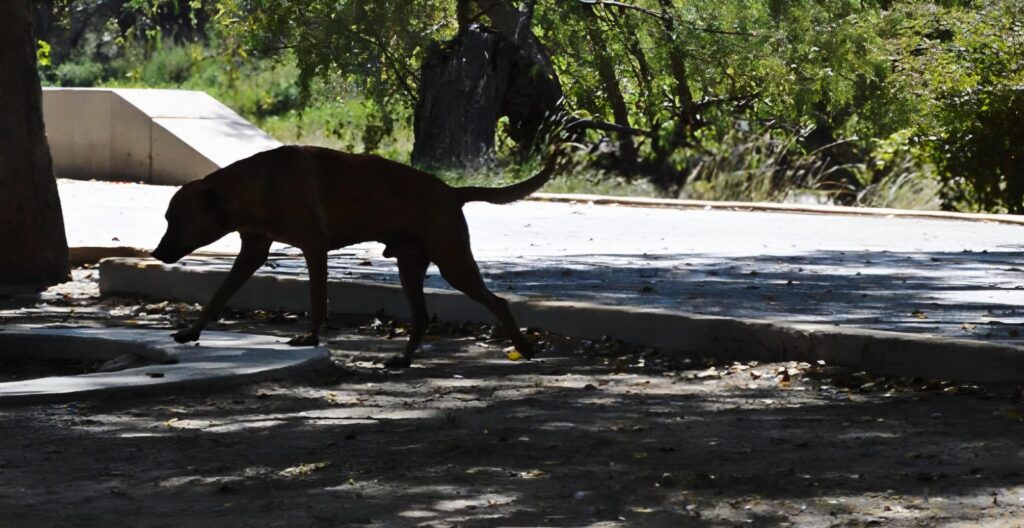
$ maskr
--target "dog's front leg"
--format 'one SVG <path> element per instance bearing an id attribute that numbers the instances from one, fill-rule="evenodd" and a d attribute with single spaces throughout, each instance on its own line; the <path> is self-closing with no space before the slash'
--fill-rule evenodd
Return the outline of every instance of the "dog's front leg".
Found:
<path id="1" fill-rule="evenodd" d="M 309 275 L 310 299 L 310 330 L 308 334 L 296 336 L 287 343 L 293 346 L 317 346 L 319 342 L 319 331 L 327 316 L 328 301 L 326 292 L 327 286 L 327 250 L 320 250 L 302 249 L 306 261 Z"/>
<path id="2" fill-rule="evenodd" d="M 175 341 L 182 343 L 198 340 L 201 333 L 208 323 L 216 317 L 230 298 L 251 276 L 258 269 L 266 262 L 272 241 L 268 238 L 255 235 L 242 235 L 242 243 L 240 253 L 236 258 L 227 277 L 203 309 L 198 319 L 188 328 L 172 334 Z"/>

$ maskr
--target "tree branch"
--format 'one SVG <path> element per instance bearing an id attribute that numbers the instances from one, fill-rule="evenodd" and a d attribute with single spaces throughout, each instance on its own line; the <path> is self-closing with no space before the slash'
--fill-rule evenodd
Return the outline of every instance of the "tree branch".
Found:
<path id="1" fill-rule="evenodd" d="M 757 98 L 760 94 L 759 92 L 754 92 L 752 93 L 732 96 L 710 97 L 705 96 L 701 100 L 694 103 L 694 108 L 699 111 L 714 105 L 725 103 L 738 102 L 742 105 L 746 105 L 751 101 Z"/>
<path id="2" fill-rule="evenodd" d="M 672 17 L 663 13 L 639 6 L 614 0 L 577 0 L 582 3 L 591 5 L 615 7 L 637 11 L 663 21 L 672 19 Z M 756 33 L 700 27 L 692 24 L 686 23 L 687 27 L 695 31 L 714 34 L 720 34 L 724 35 L 754 37 L 761 36 Z"/>
<path id="3" fill-rule="evenodd" d="M 643 7 L 612 0 L 578 0 L 582 3 L 591 5 L 595 5 L 616 7 L 638 11 L 653 17 L 661 19 L 664 18 L 664 14 Z"/>
<path id="4" fill-rule="evenodd" d="M 472 20 L 470 17 L 470 0 L 458 0 L 457 5 L 457 18 L 459 31 L 462 32 L 467 29 Z"/>
<path id="5" fill-rule="evenodd" d="M 585 129 L 609 131 L 623 134 L 644 136 L 649 137 L 656 137 L 656 134 L 652 131 L 590 119 L 579 119 L 565 125 L 564 129 L 568 131 L 576 129 Z"/>
<path id="6" fill-rule="evenodd" d="M 515 34 L 512 40 L 518 44 L 522 43 L 523 36 L 530 32 L 532 23 L 536 0 L 525 0 L 522 13 L 517 25 Z"/>

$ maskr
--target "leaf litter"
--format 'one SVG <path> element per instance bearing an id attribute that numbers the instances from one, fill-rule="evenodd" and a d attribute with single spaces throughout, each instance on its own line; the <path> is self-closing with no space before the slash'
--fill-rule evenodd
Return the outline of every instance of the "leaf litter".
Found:
<path id="1" fill-rule="evenodd" d="M 439 348 L 424 355 L 422 368 L 396 372 L 351 362 L 353 352 L 336 352 L 339 372 L 294 383 L 263 384 L 220 395 L 181 395 L 169 400 L 141 399 L 55 408 L 0 412 L 0 426 L 15 432 L 0 471 L 13 487 L 63 490 L 53 495 L 0 497 L 0 505 L 9 517 L 45 501 L 48 510 L 74 511 L 88 505 L 97 516 L 121 514 L 120 506 L 74 492 L 117 478 L 115 499 L 147 498 L 149 512 L 202 523 L 204 512 L 244 524 L 285 522 L 291 512 L 313 513 L 326 524 L 396 524 L 411 502 L 437 525 L 490 523 L 468 505 L 450 515 L 432 504 L 476 504 L 462 496 L 480 488 L 509 496 L 487 502 L 505 522 L 524 525 L 617 523 L 621 525 L 674 524 L 697 518 L 714 525 L 882 525 L 929 526 L 957 521 L 976 525 L 1024 514 L 1023 474 L 1006 463 L 1024 426 L 1024 390 L 901 376 L 886 376 L 815 362 L 720 361 L 632 346 L 611 336 L 583 342 L 528 328 L 527 337 L 539 347 L 538 359 L 509 370 L 508 362 L 482 363 L 477 360 L 500 357 L 509 344 L 493 325 L 431 321 L 429 332 Z M 70 305 L 102 323 L 174 328 L 195 315 L 196 305 L 123 299 L 82 300 L 72 296 L 47 301 L 54 308 L 31 312 L 32 319 L 60 324 Z M 238 498 L 228 510 L 211 495 L 174 496 L 150 484 L 168 479 L 168 473 L 186 478 L 238 475 L 225 490 Z M 220 324 L 233 328 L 289 333 L 304 314 L 284 311 L 228 311 Z M 364 336 L 386 344 L 408 332 L 408 326 L 380 314 L 355 323 L 332 320 L 329 337 Z M 242 429 L 239 434 L 205 432 L 203 422 L 256 423 L 267 414 L 292 416 L 268 428 Z M 99 426 L 144 438 L 165 438 L 156 444 L 107 436 L 90 439 Z M 432 413 L 440 408 L 442 418 L 381 418 L 391 413 Z M 360 425 L 345 425 L 346 407 L 359 404 Z M 23 455 L 59 441 L 62 448 L 44 448 L 45 460 Z M 246 474 L 254 465 L 284 469 Z M 290 483 L 269 488 L 263 481 L 276 478 Z M 489 402 L 485 407 L 460 407 L 471 401 Z M 390 352 L 358 353 L 372 360 Z M 269 510 L 251 507 L 268 501 L 277 505 Z M 345 508 L 326 498 L 343 497 Z M 79 456 L 85 444 L 90 457 Z"/>

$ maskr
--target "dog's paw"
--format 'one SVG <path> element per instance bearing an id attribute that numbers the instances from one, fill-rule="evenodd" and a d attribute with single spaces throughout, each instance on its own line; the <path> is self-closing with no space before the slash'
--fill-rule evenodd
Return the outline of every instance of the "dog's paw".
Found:
<path id="1" fill-rule="evenodd" d="M 171 336 L 176 342 L 181 343 L 185 343 L 198 340 L 201 332 L 202 331 L 191 328 L 187 328 L 171 334 Z"/>
<path id="2" fill-rule="evenodd" d="M 295 336 L 286 343 L 291 346 L 312 346 L 314 347 L 319 345 L 319 340 L 317 335 L 311 334 L 304 334 L 306 335 Z"/>
<path id="3" fill-rule="evenodd" d="M 403 355 L 396 355 L 383 362 L 383 367 L 393 369 L 409 368 L 411 365 L 411 358 L 407 357 Z"/>

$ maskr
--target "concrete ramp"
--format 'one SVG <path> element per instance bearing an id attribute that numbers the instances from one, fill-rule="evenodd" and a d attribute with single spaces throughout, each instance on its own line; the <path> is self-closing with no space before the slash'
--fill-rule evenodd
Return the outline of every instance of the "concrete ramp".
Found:
<path id="1" fill-rule="evenodd" d="M 179 185 L 203 177 L 212 171 L 259 152 L 277 147 L 280 143 L 204 92 L 182 90 L 79 88 L 45 88 L 43 92 L 44 119 L 57 178 L 127 181 L 152 184 Z"/>

